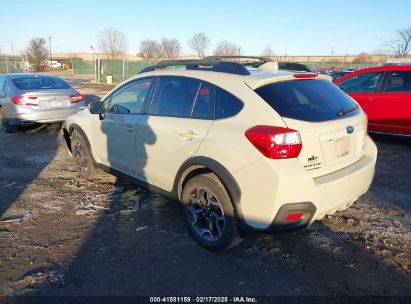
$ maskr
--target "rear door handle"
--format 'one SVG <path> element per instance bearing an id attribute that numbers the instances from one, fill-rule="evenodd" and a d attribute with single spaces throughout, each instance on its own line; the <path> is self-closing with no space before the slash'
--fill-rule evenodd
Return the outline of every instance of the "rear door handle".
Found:
<path id="1" fill-rule="evenodd" d="M 196 134 L 191 130 L 187 130 L 185 131 L 181 131 L 179 132 L 179 136 L 187 140 L 192 140 L 198 138 L 198 135 Z"/>
<path id="2" fill-rule="evenodd" d="M 135 127 L 133 126 L 128 126 L 126 125 L 122 127 L 125 132 L 129 133 L 133 133 L 135 131 Z"/>

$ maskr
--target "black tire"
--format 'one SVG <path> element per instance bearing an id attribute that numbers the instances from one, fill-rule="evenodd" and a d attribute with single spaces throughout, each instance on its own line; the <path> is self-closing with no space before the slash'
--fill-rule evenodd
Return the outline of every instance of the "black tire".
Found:
<path id="1" fill-rule="evenodd" d="M 97 178 L 101 174 L 101 170 L 95 167 L 91 153 L 83 137 L 77 131 L 73 131 L 71 142 L 71 149 L 74 162 L 79 175 L 83 178 L 89 180 L 93 180 Z"/>
<path id="2" fill-rule="evenodd" d="M 2 109 L 0 106 L 0 117 L 1 125 L 3 126 L 3 130 L 7 133 L 14 133 L 18 131 L 18 126 L 16 125 L 12 125 L 8 119 L 4 117 L 4 114 Z"/>
<path id="3" fill-rule="evenodd" d="M 197 175 L 189 180 L 184 186 L 181 199 L 183 211 L 187 224 L 193 236 L 201 245 L 210 250 L 215 251 L 222 251 L 227 250 L 236 245 L 241 241 L 238 231 L 238 226 L 233 206 L 230 198 L 225 188 L 216 175 L 212 173 Z"/>

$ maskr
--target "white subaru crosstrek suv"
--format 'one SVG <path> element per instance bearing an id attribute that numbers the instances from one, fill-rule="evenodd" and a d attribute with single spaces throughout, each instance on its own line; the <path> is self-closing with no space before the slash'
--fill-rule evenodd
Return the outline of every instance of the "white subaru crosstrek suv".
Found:
<path id="1" fill-rule="evenodd" d="M 331 77 L 311 73 L 280 70 L 277 62 L 257 61 L 251 69 L 240 62 L 214 57 L 196 61 L 166 61 L 147 68 L 118 86 L 106 95 L 101 102 L 91 103 L 88 108 L 69 117 L 63 127 L 64 136 L 80 175 L 87 179 L 93 179 L 101 169 L 116 175 L 131 177 L 136 183 L 181 202 L 186 221 L 195 239 L 206 248 L 217 251 L 227 249 L 238 243 L 243 232 L 250 229 L 264 231 L 285 231 L 305 228 L 314 221 L 349 207 L 368 190 L 373 179 L 377 156 L 376 146 L 367 134 L 367 117 L 358 104 L 331 82 Z M 184 66 L 178 69 L 164 69 L 170 66 Z"/>

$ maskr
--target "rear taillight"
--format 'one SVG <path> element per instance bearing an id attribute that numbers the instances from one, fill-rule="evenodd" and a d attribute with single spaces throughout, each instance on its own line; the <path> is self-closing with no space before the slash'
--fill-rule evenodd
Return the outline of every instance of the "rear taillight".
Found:
<path id="1" fill-rule="evenodd" d="M 15 96 L 11 98 L 12 103 L 17 104 L 15 105 L 19 105 L 23 104 L 22 99 L 23 101 L 23 96 Z"/>
<path id="2" fill-rule="evenodd" d="M 39 97 L 33 96 L 15 96 L 11 98 L 12 103 L 16 104 L 17 105 L 23 105 L 34 106 L 38 106 L 38 103 L 29 102 L 35 100 Z"/>
<path id="3" fill-rule="evenodd" d="M 72 99 L 71 103 L 77 103 L 83 100 L 84 100 L 84 95 L 80 94 L 74 94 L 70 95 L 71 100 Z"/>
<path id="4" fill-rule="evenodd" d="M 265 156 L 269 158 L 274 159 L 297 158 L 302 148 L 302 144 L 299 132 L 288 128 L 260 125 L 259 125 L 246 130 L 245 135 L 250 142 Z"/>

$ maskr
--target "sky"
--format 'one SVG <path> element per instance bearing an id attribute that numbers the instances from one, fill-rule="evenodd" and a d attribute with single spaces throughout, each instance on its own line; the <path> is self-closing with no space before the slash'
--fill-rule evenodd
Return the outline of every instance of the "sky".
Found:
<path id="1" fill-rule="evenodd" d="M 98 32 L 109 26 L 125 33 L 128 39 L 128 54 L 138 54 L 140 41 L 147 39 L 176 38 L 181 42 L 183 54 L 192 54 L 187 41 L 194 33 L 205 32 L 211 39 L 210 54 L 219 41 L 227 40 L 241 46 L 242 53 L 248 55 L 259 55 L 268 44 L 276 55 L 305 55 L 356 54 L 363 52 L 372 53 L 388 41 L 395 39 L 396 30 L 411 26 L 411 0 L 346 0 L 342 1 L 322 0 L 219 0 L 187 1 L 179 0 L 151 0 L 147 1 L 133 0 L 17 0 L 0 2 L 0 53 L 18 54 L 26 48 L 31 38 L 38 37 L 51 38 L 52 52 L 91 52 L 90 46 L 96 46 L 96 37 Z"/>

